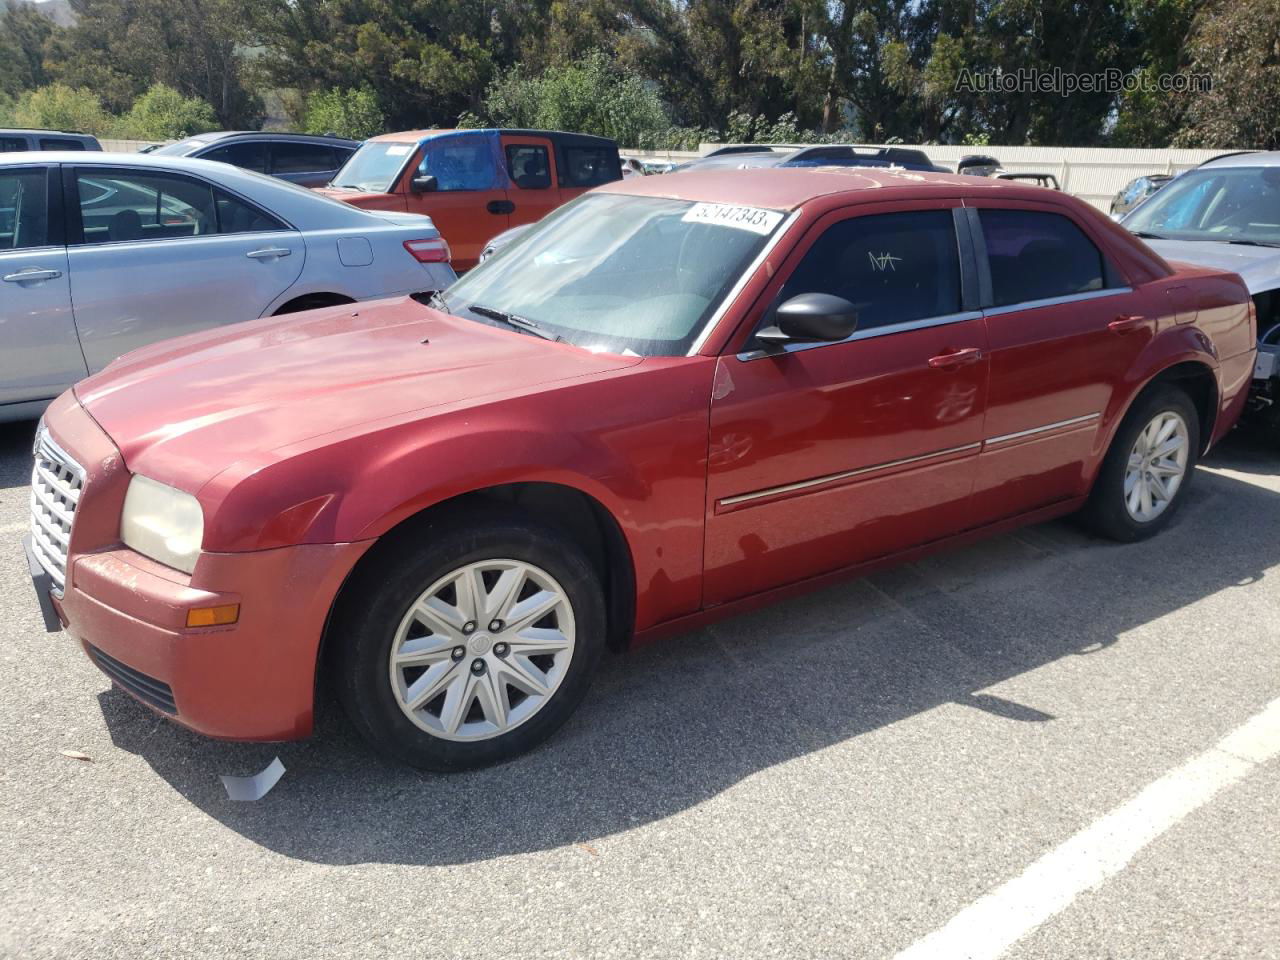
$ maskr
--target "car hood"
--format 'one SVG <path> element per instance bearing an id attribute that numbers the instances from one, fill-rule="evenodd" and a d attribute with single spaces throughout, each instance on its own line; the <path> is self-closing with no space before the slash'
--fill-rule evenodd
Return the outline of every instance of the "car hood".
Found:
<path id="1" fill-rule="evenodd" d="M 250 458 L 262 462 L 271 450 L 414 411 L 522 395 L 544 383 L 596 375 L 638 363 L 639 358 L 600 354 L 440 313 L 405 297 L 259 320 L 170 340 L 128 354 L 74 388 L 79 401 L 116 444 L 130 470 L 193 493 L 232 463 Z"/>
<path id="2" fill-rule="evenodd" d="M 1244 279 L 1251 295 L 1280 287 L 1280 248 L 1235 244 L 1213 241 L 1145 240 L 1147 244 L 1164 259 L 1235 272 Z"/>

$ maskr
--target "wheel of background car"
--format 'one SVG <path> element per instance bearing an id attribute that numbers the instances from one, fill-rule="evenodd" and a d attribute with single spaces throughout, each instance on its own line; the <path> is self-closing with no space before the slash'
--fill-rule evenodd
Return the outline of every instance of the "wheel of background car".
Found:
<path id="1" fill-rule="evenodd" d="M 1184 498 L 1198 459 L 1200 432 L 1198 413 L 1187 393 L 1173 384 L 1157 384 L 1139 397 L 1119 428 L 1097 477 L 1085 514 L 1096 531 L 1109 538 L 1129 542 L 1152 536 L 1167 524 Z"/>
<path id="2" fill-rule="evenodd" d="M 581 702 L 604 646 L 604 602 L 599 577 L 577 544 L 556 531 L 492 507 L 417 524 L 412 532 L 374 547 L 346 590 L 329 635 L 338 648 L 335 677 L 339 695 L 353 723 L 376 749 L 425 770 L 459 770 L 511 759 L 549 737 Z"/>

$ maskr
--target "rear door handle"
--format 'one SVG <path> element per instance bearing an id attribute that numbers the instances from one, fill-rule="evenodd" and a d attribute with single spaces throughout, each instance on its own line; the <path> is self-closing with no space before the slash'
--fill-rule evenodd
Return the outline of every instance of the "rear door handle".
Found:
<path id="1" fill-rule="evenodd" d="M 1139 315 L 1119 315 L 1108 324 L 1108 328 L 1112 333 L 1123 334 L 1128 333 L 1139 329 L 1145 327 L 1146 323 L 1146 318 Z"/>
<path id="2" fill-rule="evenodd" d="M 982 357 L 981 348 L 971 347 L 947 352 L 933 357 L 928 360 L 929 367 L 936 369 L 950 369 L 979 361 Z"/>
<path id="3" fill-rule="evenodd" d="M 497 200 L 489 202 L 486 206 L 487 211 L 492 214 L 499 215 L 510 214 L 516 209 L 515 205 L 512 201 L 506 200 Z"/>
<path id="4" fill-rule="evenodd" d="M 264 248 L 248 252 L 246 256 L 252 259 L 261 260 L 289 256 L 292 251 L 287 248 L 274 247 L 276 248 Z"/>
<path id="5" fill-rule="evenodd" d="M 51 269 L 27 269 L 3 276 L 5 282 L 17 283 L 42 281 L 60 278 L 63 274 L 59 271 Z"/>

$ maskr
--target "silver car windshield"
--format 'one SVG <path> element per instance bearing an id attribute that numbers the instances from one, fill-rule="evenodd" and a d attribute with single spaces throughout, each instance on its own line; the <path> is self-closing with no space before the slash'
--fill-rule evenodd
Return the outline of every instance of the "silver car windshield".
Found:
<path id="1" fill-rule="evenodd" d="M 407 161 L 416 149 L 414 144 L 382 141 L 369 141 L 360 146 L 333 178 L 331 182 L 333 186 L 372 192 L 384 192 L 389 190 Z"/>
<path id="2" fill-rule="evenodd" d="M 605 193 L 587 195 L 561 208 L 447 290 L 444 303 L 452 313 L 512 326 L 602 352 L 656 356 L 684 355 L 696 340 L 718 306 L 784 219 L 784 212 L 757 208 Z"/>
<path id="3" fill-rule="evenodd" d="M 1213 241 L 1280 246 L 1280 167 L 1210 167 L 1186 173 L 1171 182 L 1131 212 L 1124 220 L 1125 227 L 1144 236 L 1162 239 Z"/>

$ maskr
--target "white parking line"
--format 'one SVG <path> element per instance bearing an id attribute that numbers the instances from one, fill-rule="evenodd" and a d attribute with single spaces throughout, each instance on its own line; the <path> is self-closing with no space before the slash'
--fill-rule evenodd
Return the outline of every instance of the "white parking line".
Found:
<path id="1" fill-rule="evenodd" d="M 962 910 L 951 921 L 898 954 L 895 960 L 962 960 L 993 960 L 1049 918 L 1066 908 L 1079 894 L 1095 888 L 1123 869 L 1141 849 L 1221 791 L 1242 779 L 1261 764 L 1280 754 L 1280 699 L 1276 700 L 1208 749 L 1152 783 L 1135 796 L 1036 861 L 1021 874 Z"/>

